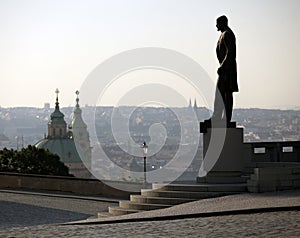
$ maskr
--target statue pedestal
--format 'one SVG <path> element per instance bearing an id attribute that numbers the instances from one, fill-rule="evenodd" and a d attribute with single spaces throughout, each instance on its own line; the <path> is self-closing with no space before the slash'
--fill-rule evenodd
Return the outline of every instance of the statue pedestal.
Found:
<path id="1" fill-rule="evenodd" d="M 226 128 L 214 123 L 212 128 L 210 122 L 205 121 L 204 123 L 200 123 L 200 132 L 203 133 L 203 157 L 204 159 L 199 173 L 199 177 L 197 177 L 197 182 L 202 183 L 240 183 L 245 182 L 245 179 L 241 177 L 244 168 L 243 151 L 243 128 L 236 128 L 235 122 L 231 122 Z"/>

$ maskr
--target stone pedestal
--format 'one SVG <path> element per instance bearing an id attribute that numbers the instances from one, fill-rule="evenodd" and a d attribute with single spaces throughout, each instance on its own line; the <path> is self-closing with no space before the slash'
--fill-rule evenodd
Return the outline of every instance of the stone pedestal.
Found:
<path id="1" fill-rule="evenodd" d="M 240 183 L 245 182 L 245 179 L 241 177 L 244 168 L 243 151 L 243 128 L 236 128 L 236 123 L 232 122 L 228 125 L 224 126 L 216 124 L 211 125 L 210 122 L 205 122 L 200 124 L 200 130 L 203 134 L 203 161 L 197 182 L 204 183 Z"/>

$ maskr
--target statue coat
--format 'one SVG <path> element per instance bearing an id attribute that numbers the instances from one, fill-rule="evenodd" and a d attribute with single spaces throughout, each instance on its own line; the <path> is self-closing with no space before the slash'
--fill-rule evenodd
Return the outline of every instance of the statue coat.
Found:
<path id="1" fill-rule="evenodd" d="M 236 51 L 236 39 L 234 34 L 231 29 L 227 27 L 224 32 L 222 32 L 218 41 L 216 51 L 218 60 L 220 64 L 220 66 L 218 70 L 219 78 L 218 80 L 218 84 L 222 85 L 222 87 L 225 91 L 232 92 L 238 92 L 239 90 L 237 80 L 237 74 Z"/>

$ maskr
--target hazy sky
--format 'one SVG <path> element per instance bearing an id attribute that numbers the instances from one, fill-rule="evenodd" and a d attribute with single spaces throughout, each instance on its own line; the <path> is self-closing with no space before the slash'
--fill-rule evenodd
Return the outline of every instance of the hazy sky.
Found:
<path id="1" fill-rule="evenodd" d="M 143 47 L 162 47 L 178 51 L 197 61 L 207 72 L 212 79 L 216 82 L 218 64 L 215 53 L 216 43 L 220 33 L 216 31 L 215 19 L 222 14 L 228 15 L 230 25 L 237 37 L 238 76 L 240 91 L 235 97 L 235 107 L 288 108 L 300 108 L 300 25 L 300 0 L 251 0 L 246 1 L 236 0 L 213 0 L 207 1 L 191 0 L 45 0 L 0 0 L 0 77 L 1 83 L 0 106 L 4 107 L 23 106 L 33 106 L 42 107 L 46 101 L 54 105 L 56 88 L 60 89 L 60 101 L 62 106 L 75 105 L 75 91 L 80 88 L 89 73 L 103 61 L 123 51 Z M 116 103 L 113 98 L 106 103 Z M 120 93 L 117 86 L 114 94 Z M 195 96 L 191 90 L 191 98 Z"/>

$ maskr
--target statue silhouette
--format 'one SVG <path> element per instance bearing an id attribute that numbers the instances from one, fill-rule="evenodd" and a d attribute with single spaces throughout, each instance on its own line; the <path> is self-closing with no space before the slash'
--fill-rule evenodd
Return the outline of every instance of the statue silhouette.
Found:
<path id="1" fill-rule="evenodd" d="M 210 120 L 219 121 L 226 119 L 227 126 L 231 122 L 233 106 L 233 92 L 238 92 L 237 75 L 236 52 L 236 39 L 234 34 L 228 26 L 228 21 L 227 17 L 223 15 L 216 20 L 216 26 L 218 31 L 222 31 L 218 41 L 216 51 L 217 57 L 220 65 L 217 71 L 218 75 L 217 87 L 215 97 L 214 108 L 214 112 Z"/>

